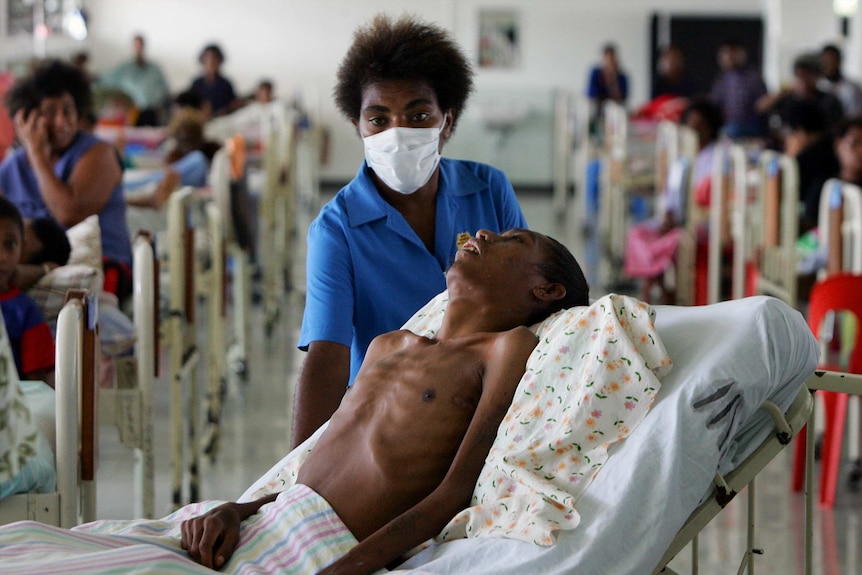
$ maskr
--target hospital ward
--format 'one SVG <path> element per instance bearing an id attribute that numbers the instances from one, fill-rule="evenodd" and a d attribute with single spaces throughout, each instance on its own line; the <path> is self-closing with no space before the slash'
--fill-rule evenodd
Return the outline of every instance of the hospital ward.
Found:
<path id="1" fill-rule="evenodd" d="M 857 0 L 414 0 L 0 0 L 0 574 L 107 574 L 722 575 L 862 575 L 862 8 Z"/>

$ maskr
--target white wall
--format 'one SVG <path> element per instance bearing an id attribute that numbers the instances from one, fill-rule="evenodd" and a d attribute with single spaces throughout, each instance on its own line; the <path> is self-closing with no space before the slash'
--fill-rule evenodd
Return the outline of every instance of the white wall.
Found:
<path id="1" fill-rule="evenodd" d="M 599 47 L 608 40 L 615 41 L 632 82 L 632 105 L 646 100 L 649 78 L 649 17 L 655 11 L 683 14 L 717 12 L 717 4 L 708 0 L 415 0 L 408 3 L 396 0 L 84 0 L 91 17 L 90 51 L 93 70 L 105 70 L 130 56 L 131 35 L 140 31 L 147 37 L 149 55 L 163 65 L 173 90 L 184 89 L 198 72 L 197 55 L 204 43 L 218 40 L 228 56 L 224 71 L 241 94 L 250 91 L 261 77 L 272 77 L 283 97 L 299 91 L 333 133 L 331 162 L 322 172 L 325 179 L 345 180 L 352 176 L 363 154 L 352 127 L 336 114 L 330 95 L 337 67 L 350 42 L 353 30 L 379 12 L 400 15 L 408 6 L 411 13 L 449 28 L 471 57 L 475 57 L 478 35 L 478 13 L 481 8 L 515 8 L 520 14 L 522 58 L 520 67 L 510 70 L 479 69 L 477 91 L 453 141 L 446 150 L 448 155 L 491 161 L 506 170 L 515 183 L 542 184 L 550 183 L 550 133 L 548 129 L 552 93 L 556 88 L 583 93 L 588 67 L 597 60 Z M 835 37 L 838 24 L 831 12 L 831 0 L 726 0 L 720 3 L 722 13 L 761 15 L 768 2 L 780 2 L 780 66 L 789 71 L 789 63 L 800 47 L 813 48 Z M 498 145 L 477 117 L 482 104 L 498 101 L 527 102 L 532 108 L 531 116 L 505 141 Z"/>

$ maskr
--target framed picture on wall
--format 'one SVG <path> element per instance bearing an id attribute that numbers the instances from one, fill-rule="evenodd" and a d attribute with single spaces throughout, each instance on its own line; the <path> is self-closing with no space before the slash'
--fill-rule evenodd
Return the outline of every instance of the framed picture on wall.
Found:
<path id="1" fill-rule="evenodd" d="M 496 10 L 489 9 L 479 11 L 479 67 L 498 68 L 512 68 L 520 65 L 520 38 L 517 12 L 510 10 Z"/>

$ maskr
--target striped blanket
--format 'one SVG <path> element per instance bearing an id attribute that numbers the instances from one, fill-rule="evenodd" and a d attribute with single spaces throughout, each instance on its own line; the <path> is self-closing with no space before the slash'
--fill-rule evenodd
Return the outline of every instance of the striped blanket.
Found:
<path id="1" fill-rule="evenodd" d="M 211 501 L 187 506 L 161 520 L 99 521 L 81 526 L 70 531 L 34 522 L 20 522 L 0 527 L 0 570 L 4 575 L 87 574 L 196 574 L 213 572 L 190 560 L 180 546 L 180 525 L 182 521 L 204 513 L 223 502 Z M 244 523 L 238 548 L 221 572 L 240 574 L 314 574 L 344 555 L 356 544 L 356 540 L 324 499 L 305 485 L 295 485 Z"/>

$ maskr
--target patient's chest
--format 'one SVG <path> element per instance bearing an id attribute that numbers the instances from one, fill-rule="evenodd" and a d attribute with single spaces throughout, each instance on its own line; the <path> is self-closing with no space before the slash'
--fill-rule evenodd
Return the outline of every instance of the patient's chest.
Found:
<path id="1" fill-rule="evenodd" d="M 358 403 L 375 403 L 375 415 L 379 416 L 381 409 L 392 410 L 391 417 L 402 415 L 414 415 L 424 420 L 437 417 L 437 410 L 442 417 L 471 418 L 477 406 L 482 391 L 483 359 L 484 345 L 455 345 L 410 335 L 406 344 L 364 368 L 351 393 L 356 393 Z"/>

